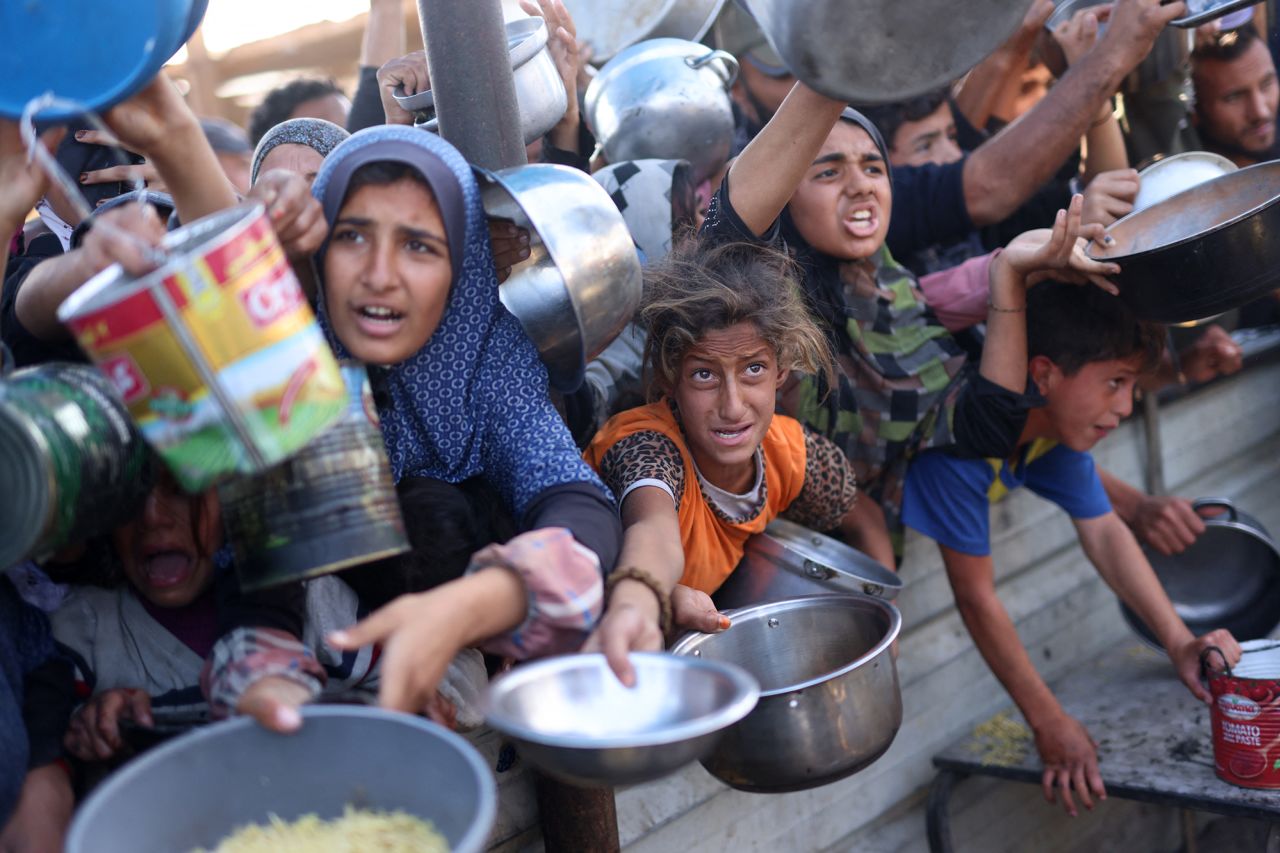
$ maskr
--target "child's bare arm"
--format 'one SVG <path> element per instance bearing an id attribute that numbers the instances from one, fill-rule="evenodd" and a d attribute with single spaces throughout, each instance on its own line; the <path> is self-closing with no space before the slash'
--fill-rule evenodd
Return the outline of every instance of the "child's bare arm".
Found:
<path id="1" fill-rule="evenodd" d="M 771 120 L 735 160 L 729 172 L 729 190 L 735 212 L 754 234 L 761 235 L 767 231 L 788 203 L 808 168 L 819 152 L 846 105 L 819 94 L 801 83 L 797 83 Z"/>

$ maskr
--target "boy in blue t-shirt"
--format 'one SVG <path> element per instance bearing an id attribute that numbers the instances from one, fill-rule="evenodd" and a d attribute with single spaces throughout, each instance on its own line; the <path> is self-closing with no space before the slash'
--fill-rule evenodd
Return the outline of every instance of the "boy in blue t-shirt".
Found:
<path id="1" fill-rule="evenodd" d="M 989 540 L 989 506 L 1009 491 L 1023 485 L 1060 506 L 1072 517 L 1082 548 L 1104 580 L 1159 638 L 1183 683 L 1205 703 L 1211 698 L 1199 681 L 1201 651 L 1209 645 L 1223 648 L 1232 664 L 1238 659 L 1239 646 L 1225 629 L 1195 638 L 1178 616 L 1128 526 L 1114 513 L 1088 451 L 1131 413 L 1134 383 L 1159 360 L 1163 330 L 1136 320 L 1118 299 L 1097 289 L 1046 281 L 1027 291 L 1027 351 L 1030 377 L 1043 400 L 1029 411 L 1016 451 L 1010 459 L 959 458 L 939 449 L 922 453 L 912 462 L 905 483 L 903 522 L 938 542 L 961 615 L 981 654 L 1026 717 L 1045 767 L 1042 783 L 1050 803 L 1060 789 L 1067 813 L 1076 814 L 1072 790 L 1092 809 L 1092 796 L 1106 796 L 1097 763 L 1096 745 L 1083 725 L 1065 712 L 1036 670 L 996 592 Z"/>

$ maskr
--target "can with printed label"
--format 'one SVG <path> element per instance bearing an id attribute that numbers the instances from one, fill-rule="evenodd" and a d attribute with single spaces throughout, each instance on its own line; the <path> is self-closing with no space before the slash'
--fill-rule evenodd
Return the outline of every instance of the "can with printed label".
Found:
<path id="1" fill-rule="evenodd" d="M 1213 700 L 1211 711 L 1216 774 L 1225 781 L 1242 787 L 1280 790 L 1280 640 L 1252 640 L 1240 643 L 1243 653 L 1238 666 L 1210 676 L 1209 685 Z M 1212 653 L 1221 653 L 1214 649 L 1206 651 L 1207 664 L 1213 662 Z"/>
<path id="2" fill-rule="evenodd" d="M 233 473 L 259 473 L 291 456 L 338 418 L 345 407 L 346 393 L 336 362 L 260 203 L 217 212 L 166 235 L 162 248 L 168 258 L 155 272 L 134 279 L 114 265 L 93 278 L 64 302 L 57 313 L 83 349 L 114 384 L 142 432 L 187 492 L 197 493 Z"/>
<path id="3" fill-rule="evenodd" d="M 131 518 L 146 497 L 151 485 L 151 453 L 110 382 L 92 366 L 52 363 L 14 372 L 0 381 L 0 483 L 5 491 L 0 503 L 0 569 L 29 558 L 43 558 L 65 545 L 106 533 Z"/>
<path id="4" fill-rule="evenodd" d="M 342 373 L 350 396 L 344 416 L 293 458 L 261 475 L 230 480 L 219 487 L 223 516 L 235 556 L 242 589 L 253 590 L 323 574 L 407 552 L 409 545 L 366 371 L 362 364 L 343 362 Z"/>

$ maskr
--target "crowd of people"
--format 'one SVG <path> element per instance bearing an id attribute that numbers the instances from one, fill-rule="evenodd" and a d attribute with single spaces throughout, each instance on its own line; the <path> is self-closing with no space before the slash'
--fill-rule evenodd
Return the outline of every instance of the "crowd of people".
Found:
<path id="1" fill-rule="evenodd" d="M 1133 208 L 1144 158 L 1202 146 L 1244 165 L 1272 159 L 1279 95 L 1263 5 L 1199 32 L 1189 62 L 1169 72 L 1195 88 L 1176 110 L 1153 107 L 1169 80 L 1131 92 L 1133 77 L 1186 4 L 1130 0 L 1089 8 L 1047 33 L 1052 0 L 1035 0 L 1018 32 L 961 80 L 932 94 L 893 104 L 849 105 L 816 93 L 794 77 L 735 0 L 707 37 L 739 58 L 732 158 L 701 184 L 681 159 L 602 163 L 577 105 L 591 71 L 562 0 L 522 0 L 526 13 L 545 17 L 570 106 L 529 157 L 590 172 L 616 202 L 646 266 L 641 309 L 570 394 L 551 391 L 536 349 L 498 298 L 500 284 L 530 252 L 528 232 L 485 215 L 474 172 L 453 145 L 419 127 L 391 94 L 430 88 L 424 52 L 404 53 L 400 2 L 374 0 L 353 99 L 328 80 L 299 79 L 270 92 L 243 128 L 223 119 L 197 117 L 164 75 L 101 116 L 111 134 L 85 124 L 47 130 L 41 139 L 81 186 L 89 218 L 30 159 L 15 124 L 0 120 L 0 232 L 6 236 L 0 337 L 3 368 L 87 360 L 55 313 L 65 298 L 111 263 L 145 275 L 165 231 L 247 200 L 263 204 L 336 355 L 367 364 L 411 553 L 262 592 L 240 590 L 215 491 L 187 495 L 161 467 L 134 518 L 108 535 L 8 569 L 0 583 L 0 851 L 58 850 L 78 796 L 161 733 L 241 713 L 285 733 L 304 724 L 298 707 L 323 695 L 361 693 L 385 706 L 464 728 L 479 725 L 478 691 L 498 666 L 547 655 L 600 650 L 624 685 L 636 682 L 628 652 L 660 650 L 677 630 L 728 630 L 711 597 L 741 561 L 747 540 L 779 516 L 839 538 L 897 570 L 908 527 L 938 542 L 960 614 L 982 656 L 1026 717 L 1045 767 L 1044 792 L 1072 813 L 1106 795 L 1091 734 L 1065 712 L 1036 670 L 996 593 L 988 507 L 1023 485 L 1067 512 L 1097 573 L 1160 639 L 1180 680 L 1201 700 L 1200 651 L 1215 645 L 1234 663 L 1240 648 L 1224 630 L 1194 638 L 1173 609 L 1139 543 L 1166 554 L 1187 548 L 1205 528 L 1186 499 L 1148 495 L 1095 466 L 1090 451 L 1131 413 L 1136 392 L 1238 371 L 1242 354 L 1221 324 L 1170 341 L 1165 329 L 1135 317 L 1116 294 L 1113 263 L 1091 259 L 1084 249 Z M 1275 323 L 1278 301 L 1264 299 L 1228 322 Z"/>

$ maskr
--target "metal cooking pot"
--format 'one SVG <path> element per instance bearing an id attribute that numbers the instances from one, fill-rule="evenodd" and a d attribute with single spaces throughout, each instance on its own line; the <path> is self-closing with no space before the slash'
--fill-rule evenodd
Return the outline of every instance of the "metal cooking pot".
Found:
<path id="1" fill-rule="evenodd" d="M 526 144 L 531 144 L 552 129 L 566 113 L 568 103 L 565 86 L 547 46 L 549 36 L 545 22 L 541 17 L 529 17 L 510 22 L 505 25 L 523 137 Z M 434 97 L 430 89 L 407 96 L 401 87 L 392 95 L 401 107 L 415 114 L 415 125 L 434 133 L 439 133 L 439 122 L 435 115 Z"/>
<path id="2" fill-rule="evenodd" d="M 688 634 L 674 645 L 672 653 L 738 665 L 755 677 L 762 686 L 758 705 L 746 718 L 727 729 L 716 748 L 702 763 L 711 774 L 737 789 L 765 793 L 804 790 L 840 780 L 870 765 L 889 748 L 901 724 L 902 706 L 896 666 L 889 649 L 901 628 L 901 615 L 891 603 L 863 595 L 836 594 L 804 597 L 754 606 L 731 612 L 733 626 L 719 634 Z"/>
<path id="3" fill-rule="evenodd" d="M 1182 554 L 1166 556 L 1144 547 L 1145 552 L 1176 610 L 1193 634 L 1198 636 L 1216 628 L 1227 628 L 1240 641 L 1265 638 L 1280 624 L 1280 550 L 1260 522 L 1238 508 L 1228 498 L 1206 497 L 1192 502 L 1196 511 L 1218 508 L 1226 511 L 1219 515 L 1205 516 L 1206 531 Z M 1130 627 L 1151 645 L 1160 648 L 1154 635 L 1136 614 L 1122 604 L 1122 612 Z"/>
<path id="4" fill-rule="evenodd" d="M 1175 72 L 1183 72 L 1188 66 L 1194 36 L 1181 30 L 1167 28 L 1158 35 L 1150 52 L 1125 80 L 1122 92 L 1133 93 L 1171 79 Z M 1108 4 L 1113 0 L 1059 0 L 1056 9 L 1045 24 L 1046 35 L 1037 43 L 1042 57 L 1055 77 L 1061 77 L 1066 70 L 1066 59 L 1058 42 L 1050 34 L 1061 24 L 1083 9 Z M 1100 22 L 1098 34 L 1100 38 L 1105 33 L 1107 22 Z"/>
<path id="5" fill-rule="evenodd" d="M 65 845 L 67 853 L 171 853 L 199 848 L 211 849 L 242 825 L 267 822 L 271 814 L 290 821 L 311 813 L 330 819 L 341 815 L 346 804 L 382 810 L 401 810 L 432 822 L 456 853 L 478 853 L 484 849 L 496 814 L 496 785 L 484 759 L 464 738 L 435 724 L 410 715 L 353 706 L 307 707 L 302 710 L 304 725 L 292 735 L 272 734 L 247 716 L 208 726 L 159 746 L 112 775 L 77 811 Z"/>
<path id="6" fill-rule="evenodd" d="M 899 576 L 868 556 L 834 539 L 783 519 L 775 519 L 765 530 L 747 540 L 744 558 L 713 596 L 717 608 L 725 610 L 813 594 L 851 592 L 893 600 L 904 586 Z"/>
<path id="7" fill-rule="evenodd" d="M 591 82 L 585 94 L 585 117 L 610 163 L 643 159 L 683 159 L 690 162 L 697 183 L 710 178 L 729 158 L 734 128 L 733 112 L 728 92 L 737 76 L 738 63 L 730 54 L 681 39 L 665 38 L 645 41 L 628 48 L 609 61 Z"/>
<path id="8" fill-rule="evenodd" d="M 1113 223 L 1105 232 L 1114 242 L 1104 245 L 1092 243 L 1086 251 L 1091 257 L 1118 263 L 1122 271 L 1113 277 L 1122 298 L 1138 317 L 1164 323 L 1190 322 L 1221 313 L 1263 296 L 1280 285 L 1280 160 L 1247 167 L 1200 184 Z"/>
<path id="9" fill-rule="evenodd" d="M 747 5 L 775 50 L 799 79 L 829 97 L 861 104 L 889 103 L 910 98 L 946 85 L 972 68 L 1007 39 L 1019 25 L 1031 0 L 967 0 L 962 5 L 950 0 L 747 0 Z"/>
<path id="10" fill-rule="evenodd" d="M 501 302 L 515 315 L 538 350 L 554 388 L 569 393 L 580 386 L 587 361 L 600 353 L 631 319 L 639 305 L 642 288 L 642 273 L 638 255 L 627 225 L 607 192 L 587 174 L 571 168 L 545 163 L 508 168 L 494 173 L 479 170 L 483 205 L 488 216 L 511 220 L 530 232 L 530 257 L 516 266 L 499 290 Z"/>
<path id="11" fill-rule="evenodd" d="M 579 39 L 592 48 L 592 64 L 599 66 L 630 45 L 648 39 L 668 37 L 698 41 L 702 39 L 720 12 L 726 0 L 565 0 L 565 5 L 575 22 Z"/>

